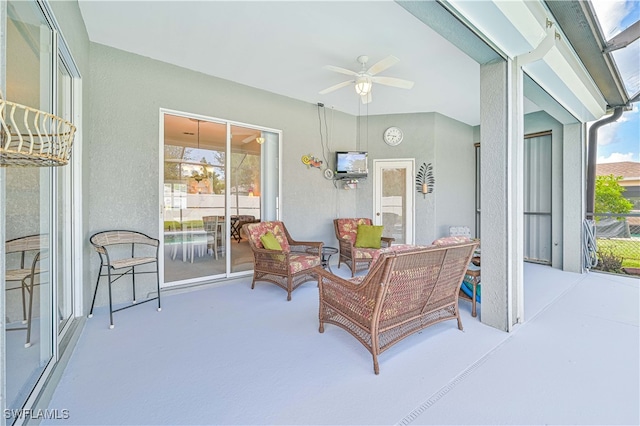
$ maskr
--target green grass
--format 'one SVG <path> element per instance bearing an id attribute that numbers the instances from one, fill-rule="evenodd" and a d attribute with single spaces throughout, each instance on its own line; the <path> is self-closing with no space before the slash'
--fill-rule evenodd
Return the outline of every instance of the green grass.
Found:
<path id="1" fill-rule="evenodd" d="M 610 251 L 615 256 L 623 259 L 622 267 L 640 267 L 640 240 L 606 239 L 597 239 L 597 243 L 598 251 L 608 252 Z"/>

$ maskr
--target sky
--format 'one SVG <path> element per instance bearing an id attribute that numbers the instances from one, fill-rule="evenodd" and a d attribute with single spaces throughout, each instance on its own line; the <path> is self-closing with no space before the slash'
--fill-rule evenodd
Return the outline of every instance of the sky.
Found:
<path id="1" fill-rule="evenodd" d="M 598 163 L 629 161 L 640 162 L 640 114 L 638 103 L 634 103 L 632 111 L 624 112 L 621 118 L 616 122 L 601 127 L 598 134 Z M 640 0 L 592 0 L 605 37 L 608 40 L 640 19 Z M 627 47 L 615 52 L 614 56 L 616 63 L 625 83 L 629 96 L 637 93 L 640 88 L 640 38 Z"/>

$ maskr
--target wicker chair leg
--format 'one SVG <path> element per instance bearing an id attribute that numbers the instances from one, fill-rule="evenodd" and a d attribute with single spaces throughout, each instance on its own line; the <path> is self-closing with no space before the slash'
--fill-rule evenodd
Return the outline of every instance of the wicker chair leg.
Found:
<path id="1" fill-rule="evenodd" d="M 377 355 L 374 354 L 373 357 L 373 362 L 374 372 L 377 376 L 379 373 L 379 366 L 378 362 Z"/>
<path id="2" fill-rule="evenodd" d="M 463 331 L 463 327 L 461 319 L 459 313 L 457 315 L 458 329 L 462 331 Z"/>

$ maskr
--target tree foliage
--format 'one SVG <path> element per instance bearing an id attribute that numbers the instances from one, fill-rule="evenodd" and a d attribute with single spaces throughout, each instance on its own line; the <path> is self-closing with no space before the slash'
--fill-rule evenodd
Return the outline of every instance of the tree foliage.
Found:
<path id="1" fill-rule="evenodd" d="M 596 176 L 595 191 L 595 213 L 618 213 L 625 214 L 630 212 L 634 205 L 622 195 L 625 190 L 618 182 L 622 179 L 621 175 L 617 177 L 611 174 L 612 175 L 600 176 Z"/>

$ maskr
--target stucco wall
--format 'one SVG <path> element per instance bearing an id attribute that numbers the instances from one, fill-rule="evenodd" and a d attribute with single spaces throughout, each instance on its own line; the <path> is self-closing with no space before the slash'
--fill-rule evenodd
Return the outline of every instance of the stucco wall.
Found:
<path id="1" fill-rule="evenodd" d="M 430 244 L 434 239 L 448 234 L 450 225 L 468 225 L 474 230 L 475 158 L 472 127 L 437 113 L 416 113 L 414 114 L 394 114 L 369 117 L 368 141 L 362 145 L 362 150 L 368 150 L 370 163 L 375 159 L 390 159 L 411 158 L 415 159 L 416 174 L 423 163 L 432 164 L 435 178 L 434 192 L 425 197 L 415 192 L 415 244 Z M 373 176 L 359 183 L 357 212 L 358 216 L 370 217 L 373 213 Z M 400 127 L 404 133 L 404 139 L 400 145 L 391 147 L 382 140 L 383 131 L 391 126 Z"/>
<path id="2" fill-rule="evenodd" d="M 436 221 L 435 238 L 449 235 L 449 226 L 468 226 L 471 230 L 471 236 L 475 235 L 475 188 L 476 182 L 474 134 L 473 128 L 443 115 L 435 114 L 435 135 L 437 164 L 435 164 L 436 178 Z"/>

